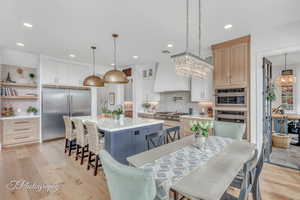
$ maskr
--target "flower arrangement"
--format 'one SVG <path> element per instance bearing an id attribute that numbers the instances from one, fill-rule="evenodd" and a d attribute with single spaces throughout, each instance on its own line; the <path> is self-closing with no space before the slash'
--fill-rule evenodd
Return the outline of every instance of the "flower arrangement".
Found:
<path id="1" fill-rule="evenodd" d="M 121 105 L 120 107 L 115 110 L 112 111 L 112 115 L 116 117 L 116 119 L 120 119 L 121 117 L 122 114 L 123 116 L 123 109 Z"/>
<path id="2" fill-rule="evenodd" d="M 193 133 L 194 131 L 195 136 L 197 137 L 201 134 L 202 136 L 207 137 L 209 132 L 209 129 L 213 127 L 213 122 L 211 121 L 191 121 L 190 123 L 191 129 L 190 129 Z"/>
<path id="3" fill-rule="evenodd" d="M 145 113 L 151 106 L 151 104 L 147 102 L 146 102 L 142 104 L 143 109 L 144 107 Z"/>

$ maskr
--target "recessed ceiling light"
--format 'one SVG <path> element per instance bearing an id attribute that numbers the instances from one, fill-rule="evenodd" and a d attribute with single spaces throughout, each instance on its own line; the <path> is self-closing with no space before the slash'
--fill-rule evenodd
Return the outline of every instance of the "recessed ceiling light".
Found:
<path id="1" fill-rule="evenodd" d="M 133 56 L 134 59 L 138 59 L 140 57 L 136 56 Z"/>
<path id="2" fill-rule="evenodd" d="M 69 57 L 74 58 L 77 56 L 73 54 L 70 54 Z"/>
<path id="3" fill-rule="evenodd" d="M 24 26 L 28 28 L 32 28 L 34 26 L 31 24 L 26 22 L 22 24 L 24 25 Z"/>
<path id="4" fill-rule="evenodd" d="M 114 66 L 116 64 L 112 63 L 111 62 L 111 66 Z"/>
<path id="5" fill-rule="evenodd" d="M 167 47 L 172 48 L 173 46 L 173 44 L 168 44 Z"/>
<path id="6" fill-rule="evenodd" d="M 230 24 L 228 24 L 224 26 L 224 29 L 228 29 L 232 28 L 232 25 Z"/>
<path id="7" fill-rule="evenodd" d="M 17 42 L 16 45 L 19 46 L 24 47 L 25 45 L 23 43 Z"/>

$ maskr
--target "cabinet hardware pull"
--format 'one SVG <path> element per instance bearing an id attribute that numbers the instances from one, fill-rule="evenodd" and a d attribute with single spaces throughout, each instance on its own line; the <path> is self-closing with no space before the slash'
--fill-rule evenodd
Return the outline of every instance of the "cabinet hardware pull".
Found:
<path id="1" fill-rule="evenodd" d="M 25 136 L 21 137 L 16 137 L 13 139 L 23 139 L 31 137 L 29 136 Z"/>
<path id="2" fill-rule="evenodd" d="M 14 124 L 26 124 L 31 122 L 25 121 L 21 121 L 19 122 L 14 122 Z"/>
<path id="3" fill-rule="evenodd" d="M 14 131 L 21 131 L 32 130 L 30 128 L 27 128 L 23 129 L 14 129 Z"/>

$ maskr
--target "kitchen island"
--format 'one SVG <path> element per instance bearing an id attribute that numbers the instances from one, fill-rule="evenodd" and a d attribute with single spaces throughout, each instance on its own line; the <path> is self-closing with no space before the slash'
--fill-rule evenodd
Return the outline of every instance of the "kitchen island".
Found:
<path id="1" fill-rule="evenodd" d="M 74 117 L 80 119 L 83 121 L 89 121 L 96 122 L 100 131 L 100 132 L 104 133 L 105 141 L 105 149 L 118 161 L 124 164 L 128 164 L 126 158 L 133 155 L 146 151 L 147 149 L 146 135 L 148 135 L 162 130 L 164 121 L 162 120 L 147 119 L 139 118 L 125 118 L 122 120 L 116 120 L 108 118 L 96 118 L 89 116 L 83 116 L 81 117 Z"/>

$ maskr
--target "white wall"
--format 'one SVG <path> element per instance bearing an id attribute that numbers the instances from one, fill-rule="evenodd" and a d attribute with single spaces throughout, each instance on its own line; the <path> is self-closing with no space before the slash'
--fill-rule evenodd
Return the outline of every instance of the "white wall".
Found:
<path id="1" fill-rule="evenodd" d="M 258 144 L 260 147 L 262 140 L 263 124 L 262 105 L 262 93 L 263 89 L 262 80 L 262 58 L 265 56 L 278 55 L 287 52 L 295 51 L 300 49 L 300 22 L 296 22 L 280 27 L 260 33 L 251 33 L 251 141 Z"/>
<path id="2" fill-rule="evenodd" d="M 1 50 L 2 57 L 2 64 L 12 65 L 28 67 L 35 68 L 39 67 L 39 56 L 40 55 L 31 53 L 20 51 L 9 49 L 5 49 L 5 48 Z"/>
<path id="3" fill-rule="evenodd" d="M 133 95 L 134 93 L 133 100 L 135 105 L 134 106 L 134 110 L 137 112 L 143 112 L 142 104 L 147 101 L 150 102 L 158 102 L 160 99 L 160 94 L 154 92 L 154 86 L 156 78 L 157 72 L 157 64 L 155 63 L 148 63 L 150 64 L 138 65 L 133 67 Z M 153 74 L 152 78 L 143 78 L 143 71 L 146 70 L 150 70 L 148 69 L 153 69 Z"/>

